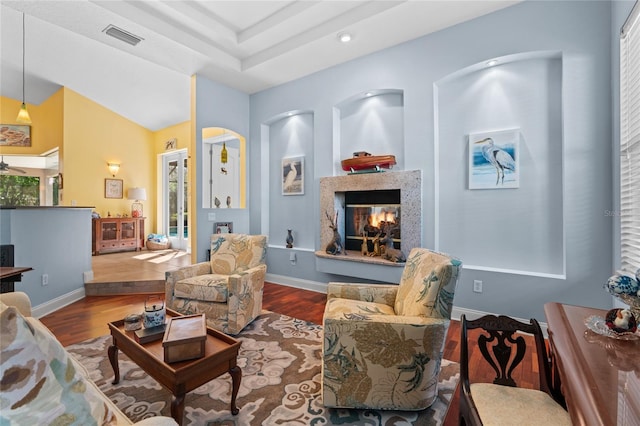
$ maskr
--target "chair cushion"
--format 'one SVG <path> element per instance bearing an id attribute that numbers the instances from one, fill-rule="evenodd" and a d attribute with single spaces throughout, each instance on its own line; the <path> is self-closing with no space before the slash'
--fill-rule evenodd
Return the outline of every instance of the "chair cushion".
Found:
<path id="1" fill-rule="evenodd" d="M 238 273 L 255 267 L 265 262 L 266 255 L 267 241 L 266 236 L 260 235 L 232 234 L 215 234 L 211 236 L 211 251 L 210 255 L 211 269 L 212 273 L 229 275 Z"/>
<path id="2" fill-rule="evenodd" d="M 404 268 L 394 306 L 397 315 L 406 316 L 421 316 L 450 319 L 458 273 L 461 263 L 457 260 L 440 253 L 433 252 L 423 248 L 413 248 Z"/>
<path id="3" fill-rule="evenodd" d="M 536 426 L 540 425 L 551 426 L 572 424 L 568 413 L 546 393 L 535 389 L 526 389 L 485 383 L 470 384 L 472 397 L 484 426 L 499 426 L 511 424 L 523 426 L 527 425 Z"/>
<path id="4" fill-rule="evenodd" d="M 175 286 L 174 293 L 174 297 L 179 298 L 196 300 L 210 302 L 227 302 L 228 296 L 228 275 L 212 274 L 207 274 L 188 278 L 178 281 Z"/>
<path id="5" fill-rule="evenodd" d="M 378 315 L 395 315 L 393 308 L 391 306 L 381 303 L 363 301 L 350 299 L 334 298 L 327 300 L 325 308 L 325 317 L 330 317 L 337 318 L 338 316 L 359 315 L 363 316 Z"/>

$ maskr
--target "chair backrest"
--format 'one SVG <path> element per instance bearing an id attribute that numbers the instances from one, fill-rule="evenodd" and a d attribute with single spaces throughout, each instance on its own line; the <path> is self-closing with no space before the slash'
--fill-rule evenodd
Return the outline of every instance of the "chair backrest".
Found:
<path id="1" fill-rule="evenodd" d="M 228 275 L 238 273 L 265 263 L 267 246 L 267 237 L 263 235 L 229 234 L 213 234 L 211 237 L 211 249 L 210 260 L 212 273 Z"/>
<path id="2" fill-rule="evenodd" d="M 465 388 L 469 390 L 468 330 L 480 329 L 484 331 L 479 334 L 477 345 L 483 357 L 492 368 L 496 375 L 492 383 L 507 386 L 517 387 L 517 384 L 513 378 L 512 374 L 524 358 L 526 350 L 534 350 L 527 347 L 526 340 L 521 333 L 526 333 L 533 336 L 537 357 L 540 382 L 540 389 L 553 397 L 550 386 L 551 375 L 549 361 L 542 331 L 536 319 L 531 319 L 528 324 L 503 315 L 498 316 L 486 315 L 478 319 L 469 322 L 463 314 L 461 320 L 461 352 L 460 356 L 461 368 L 461 380 Z"/>
<path id="3" fill-rule="evenodd" d="M 399 286 L 394 308 L 396 315 L 407 316 L 419 316 L 450 319 L 458 274 L 462 264 L 459 260 L 441 253 L 434 252 L 424 248 L 413 248 L 410 253 L 405 265 Z"/>

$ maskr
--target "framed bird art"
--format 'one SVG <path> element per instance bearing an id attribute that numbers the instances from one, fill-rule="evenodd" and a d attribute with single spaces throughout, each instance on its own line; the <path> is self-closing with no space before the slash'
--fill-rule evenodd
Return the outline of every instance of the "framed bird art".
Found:
<path id="1" fill-rule="evenodd" d="M 519 129 L 506 130 L 469 134 L 469 189 L 505 189 L 518 188 L 520 184 L 520 172 L 519 161 L 520 157 L 519 146 L 521 133 Z"/>
<path id="2" fill-rule="evenodd" d="M 298 156 L 295 157 L 282 158 L 281 179 L 282 177 L 282 195 L 304 195 L 304 156 Z"/>

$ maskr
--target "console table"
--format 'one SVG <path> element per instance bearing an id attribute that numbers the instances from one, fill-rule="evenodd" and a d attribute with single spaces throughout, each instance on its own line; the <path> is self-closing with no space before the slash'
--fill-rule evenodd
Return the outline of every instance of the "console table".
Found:
<path id="1" fill-rule="evenodd" d="M 142 250 L 145 243 L 145 239 L 144 218 L 113 218 L 109 217 L 105 218 L 92 219 L 92 254 L 98 255 L 102 252 L 133 251 Z"/>
<path id="2" fill-rule="evenodd" d="M 574 425 L 640 425 L 640 339 L 620 340 L 598 334 L 587 328 L 584 320 L 593 314 L 604 318 L 607 311 L 598 309 L 554 303 L 547 303 L 544 307 L 554 368 L 558 381 L 554 387 L 561 390 L 566 400 L 566 405 Z"/>

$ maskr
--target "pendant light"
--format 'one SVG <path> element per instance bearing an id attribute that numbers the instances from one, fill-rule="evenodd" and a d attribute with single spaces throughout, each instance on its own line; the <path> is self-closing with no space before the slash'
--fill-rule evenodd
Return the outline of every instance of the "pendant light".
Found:
<path id="1" fill-rule="evenodd" d="M 26 124 L 31 124 L 32 122 L 28 113 L 25 100 L 25 16 L 23 12 L 22 21 L 22 83 L 22 104 L 20 110 L 16 119 L 16 122 Z"/>
<path id="2" fill-rule="evenodd" d="M 226 164 L 228 161 L 228 153 L 226 148 L 226 144 L 227 143 L 223 142 L 223 147 L 221 151 L 221 162 L 222 164 Z"/>

